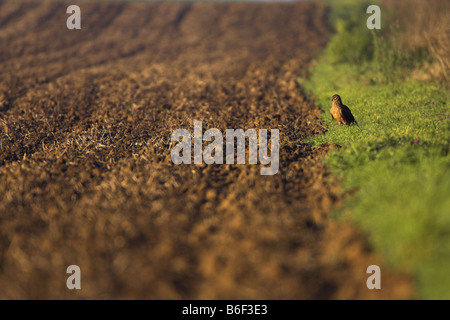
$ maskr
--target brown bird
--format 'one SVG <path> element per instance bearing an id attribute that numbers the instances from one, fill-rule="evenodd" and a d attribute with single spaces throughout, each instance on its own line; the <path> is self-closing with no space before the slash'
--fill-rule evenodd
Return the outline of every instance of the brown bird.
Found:
<path id="1" fill-rule="evenodd" d="M 333 119 L 337 121 L 339 125 L 343 124 L 347 125 L 358 124 L 355 119 L 350 110 L 347 106 L 343 105 L 341 99 L 339 95 L 335 94 L 332 98 L 332 106 L 330 110 L 331 115 Z"/>

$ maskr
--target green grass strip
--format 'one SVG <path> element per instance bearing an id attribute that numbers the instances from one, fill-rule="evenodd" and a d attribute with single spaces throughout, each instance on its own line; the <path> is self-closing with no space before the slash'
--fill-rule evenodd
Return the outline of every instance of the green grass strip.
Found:
<path id="1" fill-rule="evenodd" d="M 354 54 L 354 58 L 339 59 L 341 46 L 352 45 L 354 39 L 365 37 L 365 46 L 370 45 L 372 36 L 365 26 L 365 20 L 368 16 L 361 8 L 361 3 L 346 1 L 335 1 L 331 3 L 333 20 L 337 25 L 337 32 L 307 80 L 300 79 L 301 85 L 317 98 L 316 102 L 324 111 L 323 118 L 328 126 L 328 132 L 311 140 L 312 145 L 335 144 L 344 147 L 331 153 L 326 160 L 333 175 L 343 178 L 344 189 L 358 189 L 355 194 L 347 198 L 342 207 L 334 215 L 339 219 L 349 219 L 366 233 L 374 249 L 382 254 L 389 266 L 413 275 L 417 285 L 419 299 L 450 299 L 450 176 L 449 135 L 450 130 L 449 90 L 439 83 L 414 81 L 403 78 L 387 83 L 374 81 L 376 59 L 366 53 Z M 344 104 L 348 105 L 360 126 L 338 126 L 330 117 L 331 98 L 332 94 L 340 94 Z M 345 20 L 354 19 L 350 28 L 342 27 Z M 357 20 L 362 23 L 358 29 Z"/>

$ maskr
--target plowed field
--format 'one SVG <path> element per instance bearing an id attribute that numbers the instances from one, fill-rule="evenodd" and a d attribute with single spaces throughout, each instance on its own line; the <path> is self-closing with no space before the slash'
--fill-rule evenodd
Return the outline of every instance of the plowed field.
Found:
<path id="1" fill-rule="evenodd" d="M 297 80 L 324 48 L 331 34 L 324 6 L 316 3 L 253 4 L 247 3 L 81 3 L 82 30 L 66 29 L 66 4 L 58 2 L 32 2 L 0 1 L 0 299 L 54 298 L 187 299 L 277 299 L 410 298 L 412 285 L 406 277 L 390 273 L 353 227 L 334 223 L 328 216 L 343 196 L 338 182 L 329 177 L 321 160 L 331 147 L 312 148 L 303 141 L 326 130 L 318 118 L 321 110 L 306 98 Z M 171 160 L 171 133 L 179 127 L 193 132 L 194 120 L 203 121 L 203 129 L 280 129 L 280 170 L 275 176 L 261 176 L 259 165 L 174 165 Z M 368 290 L 366 268 L 374 263 L 382 267 L 382 290 Z M 68 265 L 80 265 L 83 289 L 70 291 L 66 287 Z"/>

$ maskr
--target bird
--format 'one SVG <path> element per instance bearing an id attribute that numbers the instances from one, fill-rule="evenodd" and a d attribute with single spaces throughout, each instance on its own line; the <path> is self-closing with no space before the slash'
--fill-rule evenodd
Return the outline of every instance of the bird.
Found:
<path id="1" fill-rule="evenodd" d="M 332 106 L 330 110 L 331 115 L 333 119 L 337 121 L 339 125 L 343 124 L 346 125 L 350 125 L 355 124 L 359 126 L 357 122 L 351 112 L 349 108 L 345 105 L 343 105 L 341 98 L 339 95 L 336 94 L 332 96 Z"/>

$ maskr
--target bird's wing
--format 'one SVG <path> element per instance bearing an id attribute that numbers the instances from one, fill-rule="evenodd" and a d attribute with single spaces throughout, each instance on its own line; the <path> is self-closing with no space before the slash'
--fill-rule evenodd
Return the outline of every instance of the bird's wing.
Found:
<path id="1" fill-rule="evenodd" d="M 356 121 L 350 110 L 347 106 L 343 105 L 341 107 L 342 113 L 345 119 L 350 123 L 356 123 Z"/>

